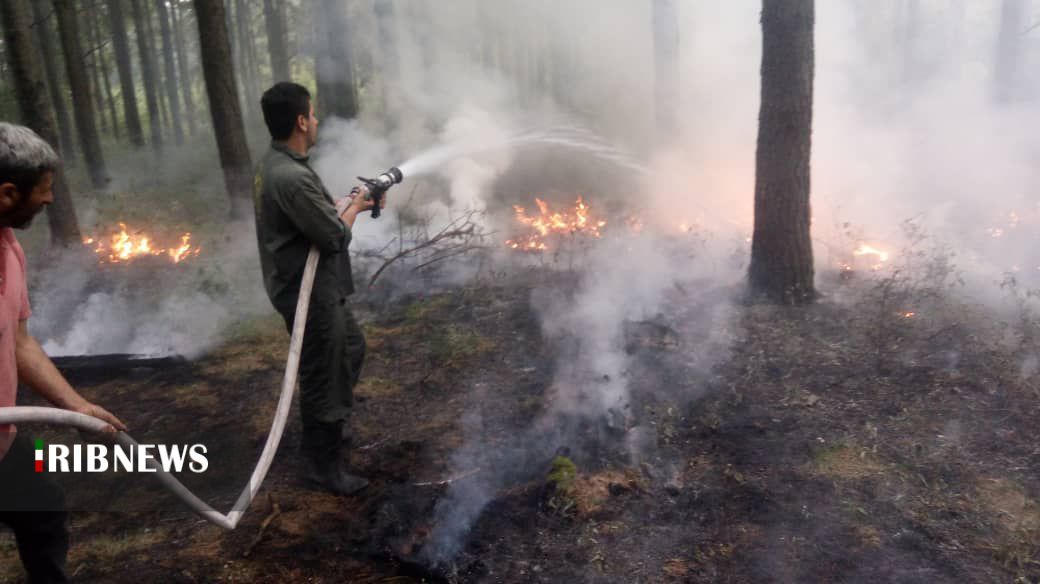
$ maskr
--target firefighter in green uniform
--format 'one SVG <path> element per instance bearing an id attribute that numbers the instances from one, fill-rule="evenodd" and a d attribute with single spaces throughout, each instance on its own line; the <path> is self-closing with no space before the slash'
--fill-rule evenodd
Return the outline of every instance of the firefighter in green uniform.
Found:
<path id="1" fill-rule="evenodd" d="M 364 488 L 369 481 L 346 471 L 343 459 L 351 446 L 349 422 L 354 387 L 359 377 L 365 351 L 365 339 L 345 300 L 354 291 L 348 250 L 353 225 L 358 214 L 374 206 L 363 187 L 359 195 L 336 204 L 308 162 L 308 151 L 316 143 L 318 123 L 308 90 L 296 83 L 277 83 L 262 96 L 261 107 L 272 138 L 271 146 L 260 163 L 254 182 L 254 199 L 258 243 L 264 283 L 268 296 L 291 332 L 306 258 L 312 246 L 317 246 L 321 252 L 308 312 L 299 371 L 300 400 L 304 451 L 310 465 L 309 480 L 321 487 L 346 496 Z"/>

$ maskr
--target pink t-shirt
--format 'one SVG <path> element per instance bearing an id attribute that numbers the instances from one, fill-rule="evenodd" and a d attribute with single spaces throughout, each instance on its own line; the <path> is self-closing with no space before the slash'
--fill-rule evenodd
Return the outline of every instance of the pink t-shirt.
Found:
<path id="1" fill-rule="evenodd" d="M 15 349 L 17 334 L 20 322 L 28 318 L 31 313 L 27 288 L 24 253 L 11 228 L 0 228 L 0 407 L 10 407 L 15 405 L 18 381 Z M 6 453 L 15 436 L 16 428 L 12 425 L 0 425 L 0 460 Z"/>

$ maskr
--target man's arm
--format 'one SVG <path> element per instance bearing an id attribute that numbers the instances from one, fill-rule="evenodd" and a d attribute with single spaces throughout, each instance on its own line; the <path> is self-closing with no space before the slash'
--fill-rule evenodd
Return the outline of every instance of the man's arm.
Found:
<path id="1" fill-rule="evenodd" d="M 116 417 L 98 405 L 90 403 L 75 391 L 58 370 L 33 336 L 28 333 L 27 320 L 20 320 L 16 340 L 16 359 L 18 379 L 24 383 L 56 407 L 95 417 L 107 422 L 112 426 L 111 431 L 126 430 L 126 426 Z"/>
<path id="2" fill-rule="evenodd" d="M 341 251 L 349 244 L 351 236 L 350 228 L 339 218 L 333 205 L 327 200 L 321 187 L 309 177 L 302 177 L 294 186 L 278 193 L 279 206 L 302 233 L 315 245 L 324 251 Z"/>

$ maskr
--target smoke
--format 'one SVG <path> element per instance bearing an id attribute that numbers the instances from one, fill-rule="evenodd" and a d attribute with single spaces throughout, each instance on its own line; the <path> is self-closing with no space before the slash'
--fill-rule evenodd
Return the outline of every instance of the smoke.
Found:
<path id="1" fill-rule="evenodd" d="M 574 287 L 545 285 L 531 300 L 546 339 L 569 349 L 554 365 L 550 408 L 535 425 L 494 448 L 481 442 L 482 414 L 465 420 L 468 443 L 453 456 L 452 469 L 461 472 L 493 459 L 489 473 L 455 483 L 438 507 L 427 559 L 438 563 L 454 556 L 480 512 L 523 461 L 536 466 L 559 445 L 571 443 L 569 419 L 602 420 L 624 427 L 639 362 L 626 347 L 626 330 L 633 322 L 665 322 L 677 329 L 696 371 L 705 372 L 726 355 L 733 309 L 725 293 L 701 300 L 700 291 L 725 289 L 742 278 L 751 236 L 761 53 L 758 0 L 680 3 L 680 121 L 665 137 L 655 125 L 651 2 L 511 2 L 411 0 L 385 3 L 378 17 L 355 3 L 349 18 L 360 54 L 375 57 L 358 65 L 363 113 L 357 121 L 323 119 L 314 165 L 334 197 L 345 195 L 358 179 L 404 165 L 406 182 L 389 192 L 389 209 L 380 221 L 360 219 L 354 228 L 354 252 L 379 250 L 400 235 L 400 222 L 420 216 L 434 229 L 462 209 L 488 210 L 491 226 L 506 225 L 512 204 L 527 206 L 544 191 L 579 192 L 592 207 L 638 214 L 646 228 L 640 233 L 610 234 L 586 249 L 570 251 Z M 1040 286 L 1036 158 L 1039 151 L 1035 36 L 1022 22 L 1017 62 L 997 51 L 1001 3 L 958 3 L 964 11 L 922 0 L 920 17 L 911 20 L 894 2 L 817 2 L 813 161 L 813 234 L 818 273 L 836 271 L 860 242 L 884 249 L 896 259 L 909 243 L 902 225 L 911 218 L 930 235 L 929 245 L 953 250 L 972 297 L 998 302 L 1000 276 L 1016 269 L 1024 286 Z M 97 285 L 92 267 L 57 268 L 40 285 L 33 325 L 53 332 L 48 347 L 69 352 L 133 350 L 138 346 L 193 353 L 213 343 L 216 324 L 235 319 L 241 305 L 266 307 L 264 299 L 240 303 L 236 295 L 261 293 L 253 238 L 244 232 L 215 264 L 235 268 L 233 292 L 200 292 L 197 285 L 149 282 Z M 197 164 L 187 158 L 168 161 L 171 175 Z M 559 127 L 586 128 L 596 136 L 554 132 Z M 1034 358 L 1023 364 L 1023 376 L 1038 369 Z M 538 136 L 521 149 L 516 136 Z M 304 47 L 324 59 L 319 44 Z M 72 312 L 70 299 L 88 300 Z"/>
<path id="2" fill-rule="evenodd" d="M 242 223 L 230 226 L 227 239 L 212 246 L 203 245 L 201 254 L 174 265 L 164 257 L 148 257 L 121 264 L 103 264 L 88 250 L 70 252 L 49 265 L 30 268 L 33 315 L 29 322 L 30 329 L 50 356 L 122 353 L 144 355 L 180 355 L 193 358 L 204 354 L 221 340 L 221 333 L 229 326 L 241 320 L 270 313 L 270 306 L 263 291 L 252 224 Z"/>

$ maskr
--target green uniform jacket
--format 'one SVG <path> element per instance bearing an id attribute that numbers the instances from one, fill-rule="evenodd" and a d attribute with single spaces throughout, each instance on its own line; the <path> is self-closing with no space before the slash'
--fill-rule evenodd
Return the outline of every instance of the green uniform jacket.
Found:
<path id="1" fill-rule="evenodd" d="M 284 315 L 295 311 L 306 258 L 312 245 L 317 246 L 321 252 L 311 300 L 313 304 L 339 302 L 354 292 L 348 249 L 352 232 L 338 217 L 331 197 L 318 176 L 308 164 L 308 157 L 294 152 L 283 143 L 273 141 L 271 147 L 260 162 L 254 180 L 254 202 L 259 251 L 265 288 L 274 307 Z"/>

